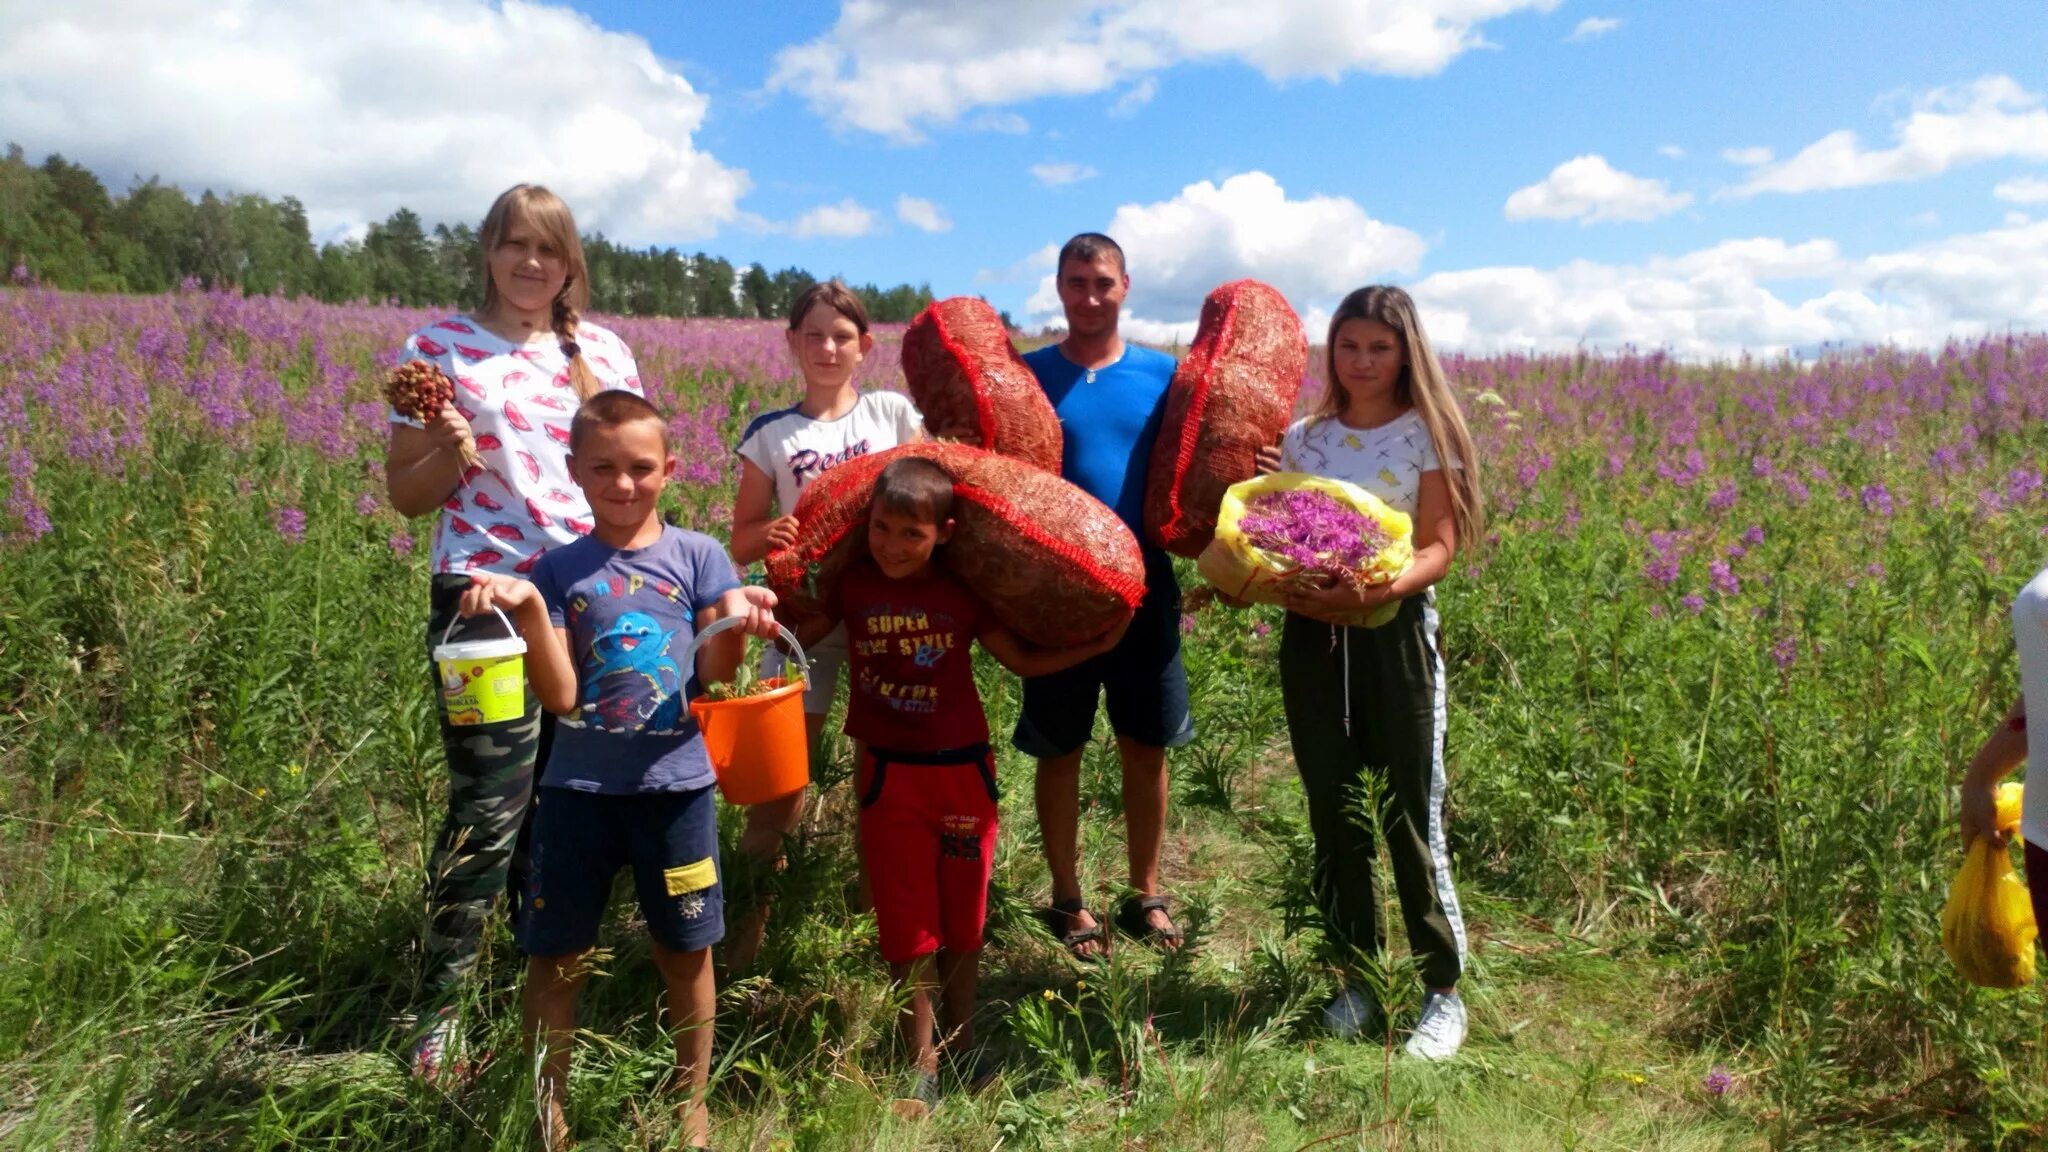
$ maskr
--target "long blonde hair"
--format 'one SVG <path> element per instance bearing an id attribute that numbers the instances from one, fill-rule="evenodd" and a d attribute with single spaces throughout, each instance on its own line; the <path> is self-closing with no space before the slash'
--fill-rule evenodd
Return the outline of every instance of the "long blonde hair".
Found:
<path id="1" fill-rule="evenodd" d="M 581 311 L 589 306 L 588 271 L 578 232 L 568 206 L 556 195 L 541 185 L 519 184 L 508 189 L 496 199 L 484 218 L 478 238 L 484 261 L 484 293 L 480 312 L 494 312 L 500 300 L 489 267 L 490 254 L 503 242 L 515 222 L 524 222 L 562 253 L 567 269 L 567 279 L 552 303 L 551 326 L 568 361 L 571 384 L 581 400 L 587 400 L 604 388 L 586 362 L 576 339 Z"/>
<path id="2" fill-rule="evenodd" d="M 1446 476 L 1461 550 L 1479 546 L 1484 525 L 1479 460 L 1459 403 L 1422 324 L 1412 297 L 1398 286 L 1374 285 L 1353 291 L 1339 305 L 1330 321 L 1326 343 L 1327 390 L 1310 415 L 1317 421 L 1339 416 L 1349 402 L 1337 373 L 1336 344 L 1340 327 L 1348 321 L 1361 319 L 1384 324 L 1399 334 L 1405 355 L 1395 399 L 1419 413 Z"/>

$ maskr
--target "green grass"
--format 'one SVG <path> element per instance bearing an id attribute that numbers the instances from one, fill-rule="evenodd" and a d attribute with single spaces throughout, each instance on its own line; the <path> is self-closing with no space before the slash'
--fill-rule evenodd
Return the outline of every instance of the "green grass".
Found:
<path id="1" fill-rule="evenodd" d="M 761 976 L 722 990 L 713 1135 L 723 1149 L 2028 1148 L 2048 1142 L 2048 1010 L 2038 988 L 1996 993 L 1963 985 L 1940 951 L 1938 912 L 1956 865 L 1952 779 L 2015 690 L 2006 604 L 2041 555 L 2038 508 L 1986 512 L 1977 493 L 2048 457 L 2048 427 L 2034 417 L 1972 440 L 1996 341 L 1935 362 L 1868 357 L 1820 382 L 1785 368 L 1658 369 L 1599 359 L 1459 364 L 1509 393 L 1472 409 L 1492 471 L 1498 542 L 1465 555 L 1441 591 L 1450 682 L 1450 837 L 1471 929 L 1472 1040 L 1457 1063 L 1420 1067 L 1374 1043 L 1333 1043 L 1314 1024 L 1332 983 L 1309 912 L 1307 833 L 1279 714 L 1273 637 L 1254 635 L 1254 617 L 1206 612 L 1187 646 L 1200 739 L 1176 755 L 1166 874 L 1194 947 L 1171 962 L 1127 946 L 1107 968 L 1076 968 L 1027 916 L 1047 895 L 1023 759 L 1008 753 L 982 1033 L 1005 1066 L 998 1084 L 911 1125 L 889 1112 L 902 1075 L 871 920 L 847 912 L 851 817 L 843 750 L 783 884 Z M 0 1149 L 512 1149 L 526 1146 L 532 1109 L 516 1024 L 517 962 L 501 922 L 464 1017 L 473 1051 L 495 1056 L 474 1081 L 449 1090 L 412 1081 L 401 1065 L 416 1000 L 424 851 L 443 813 L 445 778 L 422 656 L 425 566 L 386 543 L 401 522 L 355 501 L 382 488 L 371 455 L 291 441 L 267 409 L 230 435 L 212 431 L 170 382 L 155 383 L 156 404 L 118 482 L 72 452 L 38 399 L 30 407 L 35 493 L 57 524 L 42 540 L 0 544 Z M 611 955 L 586 994 L 571 1116 L 585 1147 L 671 1147 L 657 981 L 625 900 L 603 936 Z M 1822 431 L 1787 448 L 1734 398 L 1834 389 L 1846 411 L 1909 375 L 1920 381 L 1893 440 Z M 710 444 L 728 443 L 768 383 L 693 368 L 648 329 L 641 366 Z M 1084 876 L 1094 906 L 1111 904 L 1124 871 L 1114 752 L 1099 738 L 1083 771 Z M 265 358 L 289 395 L 312 384 L 310 343 L 207 326 L 219 302 L 179 298 L 147 324 L 188 324 L 195 356 Z M 1664 418 L 1634 406 L 1645 392 L 1685 398 L 1715 474 L 1689 486 L 1654 479 Z M 129 323 L 89 315 L 8 363 L 15 395 Z M 361 375 L 403 317 L 366 316 L 328 351 Z M 1838 478 L 1791 502 L 1748 462 L 1764 452 Z M 1644 578 L 1646 537 L 1685 533 L 1685 575 L 1667 590 Z M 1711 592 L 1704 567 L 1753 525 L 1740 594 Z M 715 484 L 672 491 L 685 523 L 722 524 L 731 494 Z M 993 728 L 1006 733 L 1016 712 L 1015 682 L 983 668 Z M 1925 448 L 1972 442 L 1968 471 L 1928 477 Z M 1900 497 L 1896 516 L 1870 516 L 1854 493 L 1881 479 Z M 306 512 L 305 541 L 281 540 L 270 515 L 287 503 Z M 1418 989 L 1401 979 L 1396 1023 L 1412 1023 Z M 1733 512 L 1709 506 L 1717 482 L 1740 492 Z M 1704 1088 L 1717 1065 L 1733 1078 L 1725 1096 Z M 1598 436 L 1571 429 L 1621 412 Z"/>

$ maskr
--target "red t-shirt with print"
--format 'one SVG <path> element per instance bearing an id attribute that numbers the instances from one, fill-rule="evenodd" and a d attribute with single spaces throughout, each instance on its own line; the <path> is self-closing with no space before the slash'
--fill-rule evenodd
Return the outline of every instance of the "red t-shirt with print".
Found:
<path id="1" fill-rule="evenodd" d="M 876 748 L 918 752 L 937 751 L 986 743 L 990 732 L 973 675 L 972 641 L 995 626 L 982 602 L 951 576 L 935 568 L 923 576 L 899 580 L 889 579 L 871 562 L 863 561 L 847 571 L 840 582 L 838 607 L 848 635 L 851 688 L 844 732 Z"/>

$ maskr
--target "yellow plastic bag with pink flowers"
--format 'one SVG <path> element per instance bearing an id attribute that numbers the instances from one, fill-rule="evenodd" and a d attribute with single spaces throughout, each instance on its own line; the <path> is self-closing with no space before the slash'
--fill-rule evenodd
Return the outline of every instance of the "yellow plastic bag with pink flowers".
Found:
<path id="1" fill-rule="evenodd" d="M 2014 870 L 2008 850 L 1980 837 L 1968 846 L 1965 862 L 1954 882 L 1942 918 L 1943 947 L 1960 973 L 1971 982 L 1984 987 L 2017 988 L 2032 982 L 2036 969 L 2035 943 L 2038 932 L 2027 887 Z M 1997 826 L 2002 832 L 2017 833 L 2020 821 L 2022 785 L 2010 783 L 2001 785 L 1997 797 Z"/>

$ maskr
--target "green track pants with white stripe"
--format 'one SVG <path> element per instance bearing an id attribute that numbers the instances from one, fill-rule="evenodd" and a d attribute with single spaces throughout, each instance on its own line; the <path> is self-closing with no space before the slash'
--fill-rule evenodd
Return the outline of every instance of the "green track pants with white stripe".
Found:
<path id="1" fill-rule="evenodd" d="M 1429 595 L 1405 599 L 1393 621 L 1374 629 L 1335 627 L 1290 613 L 1284 624 L 1280 654 L 1281 688 L 1293 752 L 1306 795 L 1315 848 L 1313 882 L 1328 939 L 1346 959 L 1385 947 L 1375 883 L 1376 845 L 1360 810 L 1362 780 L 1369 771 L 1384 781 L 1380 812 L 1395 884 L 1412 951 L 1428 987 L 1448 987 L 1459 979 L 1466 949 L 1463 923 L 1452 881 L 1443 824 L 1445 692 L 1437 615 Z"/>

